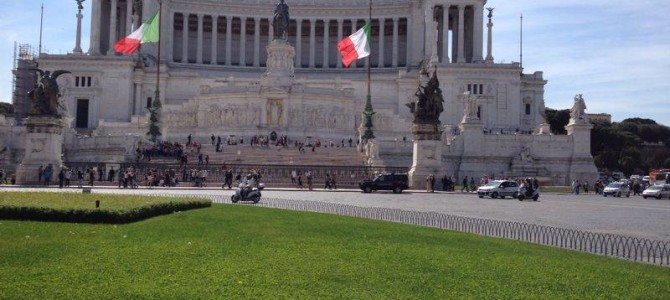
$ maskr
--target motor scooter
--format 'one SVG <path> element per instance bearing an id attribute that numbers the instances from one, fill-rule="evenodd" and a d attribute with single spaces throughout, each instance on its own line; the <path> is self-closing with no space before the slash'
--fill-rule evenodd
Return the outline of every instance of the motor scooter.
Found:
<path id="1" fill-rule="evenodd" d="M 518 195 L 517 198 L 519 201 L 523 201 L 526 199 L 531 199 L 534 201 L 538 201 L 539 195 L 539 193 L 537 189 L 535 189 L 529 190 L 526 186 L 525 184 L 522 184 L 519 189 Z"/>
<path id="2" fill-rule="evenodd" d="M 234 195 L 231 196 L 232 203 L 236 203 L 239 201 L 253 201 L 253 203 L 259 203 L 261 196 L 261 192 L 264 188 L 264 186 L 261 182 L 257 187 L 252 188 L 243 183 L 240 183 L 237 188 Z"/>

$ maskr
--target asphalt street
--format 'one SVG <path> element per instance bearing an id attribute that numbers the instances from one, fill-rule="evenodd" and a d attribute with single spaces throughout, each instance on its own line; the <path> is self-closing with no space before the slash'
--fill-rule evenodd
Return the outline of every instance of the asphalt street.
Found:
<path id="1" fill-rule="evenodd" d="M 442 192 L 428 193 L 417 191 L 404 191 L 401 195 L 388 192 L 374 192 L 368 195 L 356 190 L 316 190 L 312 191 L 283 189 L 269 189 L 264 191 L 262 201 L 272 201 L 276 199 L 282 199 L 336 203 L 365 207 L 382 207 L 416 211 L 428 211 L 460 216 L 519 222 L 604 233 L 608 233 L 666 241 L 670 241 L 670 200 L 644 199 L 640 196 L 616 198 L 590 194 L 582 194 L 578 195 L 549 193 L 541 194 L 539 201 L 520 201 L 508 198 L 504 199 L 479 198 L 473 193 L 446 193 Z M 226 202 L 235 190 L 223 190 L 219 188 L 185 188 L 173 189 L 155 188 L 121 189 L 106 187 L 93 187 L 93 193 L 135 194 L 158 194 L 214 196 Z M 57 188 L 22 188 L 2 186 L 0 191 L 63 191 Z M 82 192 L 77 188 L 63 189 L 69 192 Z"/>

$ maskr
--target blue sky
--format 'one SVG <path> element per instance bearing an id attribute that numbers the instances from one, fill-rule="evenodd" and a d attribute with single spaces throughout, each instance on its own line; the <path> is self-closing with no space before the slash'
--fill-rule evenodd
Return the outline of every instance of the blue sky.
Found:
<path id="1" fill-rule="evenodd" d="M 670 10 L 670 0 L 637 0 L 633 1 L 607 0 L 520 0 L 511 1 L 489 0 L 488 7 L 494 7 L 493 55 L 496 62 L 519 61 L 519 15 L 524 15 L 524 73 L 543 71 L 545 79 L 549 80 L 545 90 L 546 107 L 562 109 L 571 107 L 574 94 L 584 94 L 589 113 L 610 113 L 616 122 L 631 117 L 650 118 L 670 127 L 670 18 L 666 17 Z M 12 64 L 14 42 L 32 44 L 36 49 L 39 42 L 40 4 L 44 3 L 45 15 L 44 21 L 43 51 L 65 54 L 74 48 L 76 21 L 76 0 L 2 0 L 3 7 L 0 13 L 0 101 L 11 102 Z M 84 7 L 82 49 L 87 50 L 90 24 L 90 0 L 86 0 Z M 276 1 L 268 0 L 269 9 Z"/>

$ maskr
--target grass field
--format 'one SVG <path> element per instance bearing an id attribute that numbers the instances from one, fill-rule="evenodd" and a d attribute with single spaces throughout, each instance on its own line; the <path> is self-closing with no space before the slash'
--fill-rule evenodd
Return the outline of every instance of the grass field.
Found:
<path id="1" fill-rule="evenodd" d="M 670 269 L 518 242 L 400 224 L 321 214 L 275 210 L 248 206 L 216 205 L 210 208 L 182 212 L 125 225 L 101 225 L 11 221 L 0 220 L 0 299 L 26 298 L 31 299 L 123 299 L 154 298 L 207 299 L 215 298 L 276 299 L 316 298 L 351 299 L 450 299 L 471 298 L 504 299 L 515 298 L 538 299 L 667 299 L 670 294 Z"/>

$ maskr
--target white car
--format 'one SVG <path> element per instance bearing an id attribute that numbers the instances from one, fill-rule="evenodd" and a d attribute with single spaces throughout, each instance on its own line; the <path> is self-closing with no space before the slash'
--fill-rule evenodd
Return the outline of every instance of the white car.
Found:
<path id="1" fill-rule="evenodd" d="M 477 189 L 477 193 L 480 199 L 485 196 L 489 196 L 492 198 L 504 198 L 507 196 L 514 198 L 517 198 L 519 189 L 519 185 L 514 181 L 502 180 L 493 180 L 486 185 L 482 186 Z"/>
<path id="2" fill-rule="evenodd" d="M 609 195 L 616 197 L 620 197 L 623 195 L 627 196 L 625 197 L 630 197 L 631 192 L 630 191 L 629 185 L 626 183 L 618 182 L 614 182 L 609 184 L 604 188 L 603 192 L 603 196 L 606 197 Z"/>
<path id="3" fill-rule="evenodd" d="M 670 187 L 669 183 L 664 185 L 655 185 L 651 186 L 643 191 L 642 194 L 643 198 L 653 197 L 657 199 L 662 199 L 660 198 L 666 197 L 670 199 Z"/>

